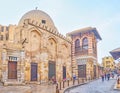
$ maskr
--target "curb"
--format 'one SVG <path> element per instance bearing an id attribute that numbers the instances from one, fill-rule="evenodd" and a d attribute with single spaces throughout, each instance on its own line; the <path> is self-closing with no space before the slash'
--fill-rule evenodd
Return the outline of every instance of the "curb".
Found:
<path id="1" fill-rule="evenodd" d="M 69 90 L 76 87 L 83 85 L 84 85 L 93 81 L 98 80 L 97 79 L 87 82 L 81 84 L 75 85 L 74 85 L 63 90 L 63 93 L 64 93 Z M 98 79 L 99 79 L 99 78 L 98 77 Z"/>
<path id="2" fill-rule="evenodd" d="M 70 89 L 83 85 L 88 83 L 90 82 L 85 82 L 87 83 L 77 84 L 79 85 L 74 85 L 65 89 L 63 92 L 64 93 Z"/>

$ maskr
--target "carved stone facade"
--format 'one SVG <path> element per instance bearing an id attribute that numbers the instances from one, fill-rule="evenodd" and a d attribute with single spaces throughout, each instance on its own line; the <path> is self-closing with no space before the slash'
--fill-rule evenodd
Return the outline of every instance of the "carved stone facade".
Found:
<path id="1" fill-rule="evenodd" d="M 8 27 L 2 26 L 0 26 L 2 30 L 1 29 L 1 33 L 5 33 L 3 35 L 4 41 L 1 37 L 0 44 L 0 79 L 5 85 L 18 83 L 16 84 L 35 83 L 42 83 L 47 82 L 51 79 L 54 78 L 58 81 L 64 80 L 62 79 L 65 78 L 70 78 L 72 77 L 71 60 L 71 41 L 66 37 L 60 34 L 56 28 L 51 18 L 47 14 L 42 11 L 38 10 L 34 10 L 30 11 L 24 15 L 23 16 L 19 22 L 18 25 L 9 25 Z M 6 28 L 8 29 L 2 29 L 2 27 Z M 63 70 L 64 67 L 64 72 Z"/>
<path id="2" fill-rule="evenodd" d="M 96 28 L 87 27 L 87 28 L 80 29 L 69 33 L 67 34 L 70 38 L 71 36 L 72 42 L 72 57 L 73 61 L 72 64 L 74 64 L 73 71 L 73 73 L 77 75 L 80 78 L 85 78 L 92 79 L 98 77 L 98 71 L 99 73 L 98 68 L 97 53 L 97 46 L 98 40 L 101 40 L 101 38 L 96 29 Z"/>

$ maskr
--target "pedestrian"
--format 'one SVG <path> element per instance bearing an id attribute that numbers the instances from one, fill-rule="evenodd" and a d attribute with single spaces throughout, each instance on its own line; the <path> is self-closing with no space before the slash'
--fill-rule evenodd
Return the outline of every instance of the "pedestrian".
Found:
<path id="1" fill-rule="evenodd" d="M 107 77 L 107 76 L 106 72 L 105 75 L 105 81 Z"/>
<path id="2" fill-rule="evenodd" d="M 112 75 L 112 78 L 114 78 L 114 73 L 110 74 Z"/>
<path id="3" fill-rule="evenodd" d="M 54 75 L 52 78 L 53 84 L 56 84 L 56 80 Z"/>
<path id="4" fill-rule="evenodd" d="M 102 77 L 102 82 L 104 82 L 104 74 L 102 72 L 101 79 Z"/>
<path id="5" fill-rule="evenodd" d="M 76 80 L 76 75 L 74 73 L 73 78 L 73 80 Z"/>
<path id="6" fill-rule="evenodd" d="M 110 73 L 108 73 L 107 76 L 108 82 L 110 78 Z"/>

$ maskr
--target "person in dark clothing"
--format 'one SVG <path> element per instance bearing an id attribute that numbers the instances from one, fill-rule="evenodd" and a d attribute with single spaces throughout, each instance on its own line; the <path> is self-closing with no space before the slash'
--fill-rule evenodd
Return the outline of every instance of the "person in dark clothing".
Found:
<path id="1" fill-rule="evenodd" d="M 107 77 L 107 76 L 106 72 L 105 75 L 105 81 Z"/>
<path id="2" fill-rule="evenodd" d="M 108 73 L 107 76 L 108 82 L 110 78 L 110 73 Z"/>
<path id="3" fill-rule="evenodd" d="M 101 75 L 102 81 L 103 83 L 104 81 L 104 74 Z"/>

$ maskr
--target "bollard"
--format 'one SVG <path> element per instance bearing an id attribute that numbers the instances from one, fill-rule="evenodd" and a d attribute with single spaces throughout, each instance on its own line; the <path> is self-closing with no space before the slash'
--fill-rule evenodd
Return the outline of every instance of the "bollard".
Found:
<path id="1" fill-rule="evenodd" d="M 74 84 L 74 78 L 73 80 L 73 86 Z"/>
<path id="2" fill-rule="evenodd" d="M 78 85 L 79 83 L 79 77 L 78 79 Z"/>
<path id="3" fill-rule="evenodd" d="M 68 87 L 69 85 L 69 79 L 68 81 Z"/>
<path id="4" fill-rule="evenodd" d="M 58 84 L 56 86 L 56 93 L 59 93 Z"/>
<path id="5" fill-rule="evenodd" d="M 82 77 L 82 83 L 84 83 L 84 79 Z"/>
<path id="6" fill-rule="evenodd" d="M 61 81 L 60 83 L 60 91 L 61 89 Z"/>
<path id="7" fill-rule="evenodd" d="M 63 89 L 64 87 L 64 80 L 63 82 Z"/>
<path id="8" fill-rule="evenodd" d="M 117 84 L 119 84 L 119 79 L 118 77 Z"/>

